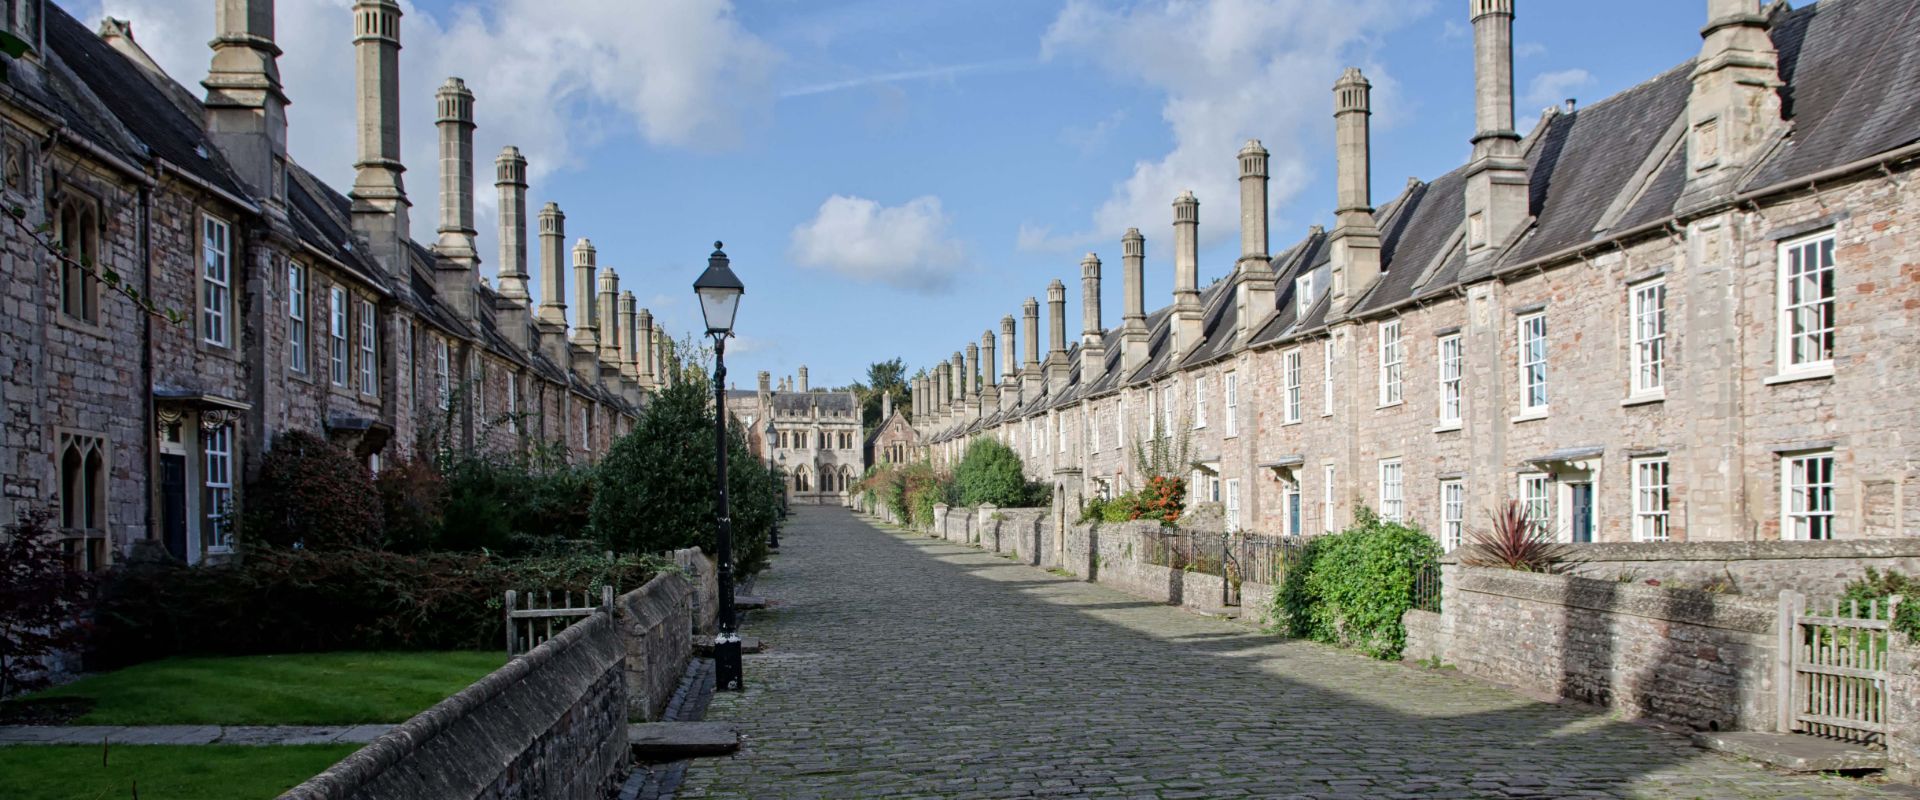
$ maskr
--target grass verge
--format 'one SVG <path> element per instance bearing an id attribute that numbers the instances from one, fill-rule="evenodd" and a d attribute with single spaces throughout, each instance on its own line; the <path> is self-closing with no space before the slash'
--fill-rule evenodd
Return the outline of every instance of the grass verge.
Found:
<path id="1" fill-rule="evenodd" d="M 81 725 L 159 725 L 163 724 L 334 725 L 401 722 L 479 679 L 505 662 L 504 652 L 448 651 L 444 652 L 341 652 L 253 656 L 172 658 L 87 677 L 37 694 L 31 698 L 84 698 L 93 702 L 92 710 L 69 723 Z"/>
<path id="2" fill-rule="evenodd" d="M 31 746 L 0 747 L 0 796 L 13 800 L 98 800 L 102 798 L 193 798 L 197 800 L 252 800 L 277 796 L 353 752 L 360 745 L 328 745 L 260 747 L 209 745 L 195 746 L 114 746 L 104 751 L 100 746 Z"/>

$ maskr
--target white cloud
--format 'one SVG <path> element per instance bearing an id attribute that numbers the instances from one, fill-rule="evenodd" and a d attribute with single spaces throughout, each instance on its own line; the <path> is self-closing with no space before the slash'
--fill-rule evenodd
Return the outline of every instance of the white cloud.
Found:
<path id="1" fill-rule="evenodd" d="M 936 196 L 922 196 L 890 208 L 867 198 L 833 195 L 823 202 L 813 219 L 796 227 L 791 234 L 790 257 L 801 266 L 831 271 L 859 281 L 878 283 L 927 293 L 944 287 L 965 258 L 962 244 L 948 235 L 949 220 Z"/>
<path id="2" fill-rule="evenodd" d="M 517 145 L 527 157 L 535 202 L 553 199 L 537 182 L 558 170 L 580 167 L 581 152 L 599 138 L 630 129 L 652 145 L 707 150 L 731 147 L 762 121 L 772 105 L 771 71 L 782 55 L 740 25 L 728 0 L 471 0 L 441 18 L 402 0 L 402 156 L 408 164 L 415 238 L 432 241 L 438 214 L 433 93 L 448 76 L 461 76 L 476 95 L 476 189 L 483 258 L 493 262 L 492 159 L 506 143 Z M 343 192 L 351 185 L 356 142 L 351 0 L 279 0 L 276 9 L 276 40 L 285 53 L 278 60 L 289 99 L 290 147 L 297 161 Z M 104 14 L 132 20 L 136 38 L 175 79 L 197 93 L 209 63 L 215 4 L 207 0 L 91 0 L 76 11 L 91 24 Z"/>
<path id="3" fill-rule="evenodd" d="M 1523 59 L 1531 58 L 1543 55 L 1548 52 L 1548 48 L 1543 44 L 1535 42 L 1522 42 L 1514 46 L 1514 53 L 1515 57 Z"/>
<path id="4" fill-rule="evenodd" d="M 951 82 L 962 75 L 984 72 L 998 72 L 1030 66 L 1032 62 L 1024 59 L 1000 59 L 995 60 L 875 74 L 848 79 L 796 87 L 780 91 L 781 98 L 789 98 L 828 93 L 848 89 L 885 84 L 894 84 L 915 81 Z"/>
<path id="5" fill-rule="evenodd" d="M 1521 98 L 1517 114 L 1522 120 L 1528 117 L 1527 110 L 1537 110 L 1560 104 L 1563 100 L 1574 96 L 1574 90 L 1593 83 L 1593 78 L 1586 69 L 1574 68 L 1535 75 L 1529 82 L 1527 91 Z"/>
<path id="6" fill-rule="evenodd" d="M 1125 228 L 1162 229 L 1171 221 L 1171 202 L 1181 191 L 1191 189 L 1202 202 L 1202 241 L 1216 241 L 1235 233 L 1237 152 L 1247 138 L 1259 138 L 1270 151 L 1270 208 L 1283 208 L 1309 179 L 1313 163 L 1331 164 L 1332 152 L 1320 145 L 1331 138 L 1332 83 L 1357 55 L 1375 86 L 1375 108 L 1389 103 L 1395 86 L 1386 72 L 1363 56 L 1378 34 L 1426 11 L 1429 3 L 1386 0 L 1212 0 L 1208 2 L 1159 1 L 1119 11 L 1088 0 L 1070 0 L 1043 37 L 1042 58 L 1080 58 L 1165 93 L 1161 116 L 1172 132 L 1173 148 L 1157 159 L 1140 161 L 1094 214 L 1089 229 L 1059 236 L 1031 226 L 1020 233 L 1020 244 L 1031 249 L 1067 249 L 1117 238 Z"/>

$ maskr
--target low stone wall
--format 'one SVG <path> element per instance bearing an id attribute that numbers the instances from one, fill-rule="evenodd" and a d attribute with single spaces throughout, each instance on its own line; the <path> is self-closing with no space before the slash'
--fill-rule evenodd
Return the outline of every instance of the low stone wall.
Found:
<path id="1" fill-rule="evenodd" d="M 1437 613 L 1415 609 L 1410 609 L 1402 615 L 1402 624 L 1406 631 L 1406 642 L 1401 656 L 1404 661 L 1446 661 L 1449 640 L 1443 627 L 1442 616 Z"/>
<path id="2" fill-rule="evenodd" d="M 507 800 L 587 799 L 609 797 L 628 768 L 626 653 L 613 617 L 598 612 L 392 730 L 282 796 L 294 800 L 413 800 L 420 798 Z"/>
<path id="3" fill-rule="evenodd" d="M 695 633 L 711 636 L 717 632 L 718 600 L 718 578 L 716 562 L 697 547 L 672 551 L 671 556 L 673 563 L 684 571 L 693 588 L 691 595 Z"/>
<path id="4" fill-rule="evenodd" d="M 683 575 L 667 572 L 656 576 L 644 586 L 621 596 L 615 600 L 616 619 L 624 644 L 627 693 L 627 713 L 630 720 L 659 721 L 681 678 L 692 653 L 692 640 L 698 594 L 693 583 Z M 699 550 L 693 549 L 690 556 L 697 565 L 706 563 Z"/>
<path id="5" fill-rule="evenodd" d="M 1614 582 L 1626 575 L 1641 583 L 1649 578 L 1693 588 L 1730 581 L 1736 594 L 1774 599 L 1782 589 L 1805 593 L 1815 602 L 1839 596 L 1847 583 L 1862 577 L 1869 566 L 1881 571 L 1893 570 L 1912 575 L 1920 574 L 1920 539 L 1860 539 L 1811 541 L 1686 542 L 1585 544 L 1568 546 L 1572 574 Z"/>
<path id="6" fill-rule="evenodd" d="M 1240 588 L 1241 621 L 1263 627 L 1272 626 L 1271 612 L 1272 602 L 1278 587 L 1270 584 L 1243 581 Z"/>
<path id="7" fill-rule="evenodd" d="M 1920 643 L 1905 634 L 1896 633 L 1887 655 L 1891 677 L 1887 690 L 1889 694 L 1888 721 L 1891 729 L 1887 738 L 1887 754 L 1892 766 L 1890 771 L 1895 779 L 1910 783 L 1920 782 Z"/>
<path id="8" fill-rule="evenodd" d="M 1611 708 L 1629 718 L 1650 718 L 1706 730 L 1774 730 L 1776 715 L 1776 608 L 1771 600 L 1583 578 L 1449 565 L 1444 568 L 1443 615 L 1434 620 L 1409 611 L 1407 658 L 1437 657 L 1466 674 L 1546 696 L 1565 698 Z"/>

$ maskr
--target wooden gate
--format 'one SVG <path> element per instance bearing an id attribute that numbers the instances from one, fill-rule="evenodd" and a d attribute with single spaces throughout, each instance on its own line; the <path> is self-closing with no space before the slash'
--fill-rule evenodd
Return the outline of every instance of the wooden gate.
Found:
<path id="1" fill-rule="evenodd" d="M 1781 642 L 1780 722 L 1784 730 L 1884 749 L 1888 730 L 1890 622 L 1901 600 L 1897 595 L 1882 602 L 1873 600 L 1863 609 L 1856 600 L 1844 605 L 1834 600 L 1826 614 L 1808 614 L 1805 596 L 1788 590 L 1780 595 Z"/>
<path id="2" fill-rule="evenodd" d="M 612 610 L 614 597 L 612 585 L 602 585 L 599 606 L 584 605 L 592 599 L 590 593 L 583 591 L 579 596 L 563 590 L 559 605 L 555 605 L 551 591 L 522 593 L 515 590 L 507 590 L 504 595 L 507 655 L 511 658 L 526 653 L 576 621 L 603 609 Z M 581 606 L 571 606 L 577 598 Z"/>

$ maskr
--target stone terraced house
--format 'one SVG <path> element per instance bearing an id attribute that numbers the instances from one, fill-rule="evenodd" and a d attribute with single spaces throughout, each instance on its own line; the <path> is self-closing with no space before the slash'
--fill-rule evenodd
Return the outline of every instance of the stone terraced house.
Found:
<path id="1" fill-rule="evenodd" d="M 774 385 L 769 372 L 759 372 L 757 391 L 729 390 L 727 412 L 749 432 L 749 446 L 765 463 L 782 471 L 789 503 L 812 505 L 845 503 L 849 489 L 863 477 L 866 465 L 860 403 L 852 391 L 815 390 L 809 387 L 807 366 L 800 366 L 797 381 L 789 377 Z"/>
<path id="2" fill-rule="evenodd" d="M 574 289 L 571 321 L 566 306 L 564 216 L 553 202 L 538 213 L 540 306 L 533 309 L 528 289 L 526 160 L 511 146 L 495 160 L 502 221 L 497 284 L 481 279 L 474 243 L 474 94 L 456 77 L 436 92 L 440 162 L 438 241 L 413 241 L 398 140 L 400 7 L 392 0 L 356 0 L 354 41 L 324 45 L 356 48 L 359 151 L 355 184 L 344 196 L 289 158 L 272 0 L 218 0 L 211 66 L 199 92 L 169 78 L 136 42 L 129 24 L 108 18 L 96 32 L 45 0 L 15 0 L 0 25 L 31 49 L 7 64 L 0 96 L 0 142 L 4 142 L 4 205 L 20 215 L 4 226 L 6 288 L 0 314 L 0 371 L 5 377 L 0 473 L 10 513 L 51 502 L 77 564 L 100 569 L 147 539 L 189 563 L 221 554 L 233 544 L 224 516 L 244 504 L 244 479 L 282 431 L 315 431 L 350 449 L 375 468 L 427 437 L 480 449 L 553 448 L 572 460 L 591 460 L 628 428 L 647 394 L 668 372 L 657 367 L 665 339 L 611 269 L 598 269 L 593 245 L 583 238 L 571 249 Z M 185 318 L 177 324 L 150 313 L 110 286 L 111 279 Z"/>
<path id="3" fill-rule="evenodd" d="M 1084 314 L 1078 341 L 1066 339 L 1064 285 L 1049 286 L 1050 336 L 1042 359 L 1036 298 L 1025 300 L 1022 359 L 1012 316 L 1000 320 L 998 369 L 992 330 L 914 383 L 913 417 L 927 456 L 946 467 L 977 437 L 997 437 L 1019 449 L 1033 477 L 1056 486 L 1055 515 L 1077 517 L 1080 503 L 1139 485 L 1130 447 L 1159 429 L 1189 431 L 1194 499 L 1220 502 L 1229 526 L 1272 534 L 1310 534 L 1343 528 L 1361 506 L 1423 526 L 1451 549 L 1496 506 L 1516 499 L 1566 541 L 1783 540 L 1920 536 L 1920 460 L 1920 268 L 1920 0 L 1825 0 L 1799 8 L 1756 0 L 1708 0 L 1700 55 L 1598 104 L 1548 108 L 1529 134 L 1518 134 L 1513 109 L 1512 0 L 1470 0 L 1477 77 L 1472 160 L 1376 206 L 1369 194 L 1369 82 L 1355 69 L 1334 82 L 1337 171 L 1336 224 L 1272 252 L 1267 231 L 1267 152 L 1255 141 L 1239 151 L 1241 255 L 1226 279 L 1198 286 L 1198 198 L 1174 200 L 1173 303 L 1149 312 L 1144 301 L 1144 236 L 1131 229 L 1122 240 L 1124 318 L 1112 329 L 1100 320 L 1101 259 L 1090 253 L 1081 264 Z"/>

